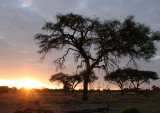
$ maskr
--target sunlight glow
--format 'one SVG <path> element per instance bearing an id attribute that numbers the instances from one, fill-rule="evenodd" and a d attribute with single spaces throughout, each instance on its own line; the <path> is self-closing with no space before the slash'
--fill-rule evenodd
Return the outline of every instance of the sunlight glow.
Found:
<path id="1" fill-rule="evenodd" d="M 41 88 L 42 86 L 43 85 L 38 82 L 32 79 L 27 79 L 29 78 L 25 79 L 19 81 L 19 86 L 17 83 L 18 86 L 23 87 L 27 89 L 36 88 Z"/>
<path id="2" fill-rule="evenodd" d="M 32 4 L 32 0 L 21 0 L 20 3 L 20 7 L 25 8 L 27 8 L 31 6 Z"/>
<path id="3" fill-rule="evenodd" d="M 38 89 L 45 88 L 54 89 L 58 89 L 60 88 L 55 85 L 49 85 L 43 84 L 33 79 L 29 78 L 22 78 L 24 79 L 14 80 L 10 80 L 0 79 L 0 86 L 16 87 L 19 89 L 23 87 L 27 89 L 37 88 Z"/>
<path id="4" fill-rule="evenodd" d="M 22 6 L 24 8 L 29 7 L 29 4 L 23 3 Z"/>
<path id="5" fill-rule="evenodd" d="M 29 78 L 25 78 L 25 79 L 18 80 L 18 81 L 9 80 L 5 80 L 1 79 L 0 81 L 2 86 L 3 85 L 11 87 L 17 87 L 18 89 L 23 87 L 27 89 L 36 88 L 40 88 L 44 86 L 44 85 L 39 82 L 38 82 L 35 80 Z"/>

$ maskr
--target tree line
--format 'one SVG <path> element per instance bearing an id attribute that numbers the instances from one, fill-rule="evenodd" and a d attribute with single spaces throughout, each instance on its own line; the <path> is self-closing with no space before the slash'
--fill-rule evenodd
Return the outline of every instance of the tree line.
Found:
<path id="1" fill-rule="evenodd" d="M 127 86 L 128 84 L 132 84 L 133 87 L 135 91 L 135 93 L 138 93 L 139 89 L 140 91 L 140 86 L 144 83 L 149 84 L 150 82 L 150 80 L 155 80 L 159 79 L 159 78 L 156 72 L 148 71 L 143 71 L 135 69 L 127 68 L 123 69 L 118 69 L 115 71 L 105 75 L 104 78 L 105 81 L 112 83 L 118 86 L 119 86 L 120 90 L 121 90 L 121 94 L 124 95 L 124 90 L 126 85 Z M 63 89 L 65 92 L 72 91 L 72 95 L 73 94 L 76 87 L 79 83 L 83 82 L 83 71 L 82 73 L 75 75 L 77 74 L 70 75 L 62 73 L 59 73 L 52 75 L 50 79 L 48 79 L 52 82 L 59 81 L 57 82 L 62 83 L 63 87 Z M 89 77 L 91 77 L 89 83 L 93 83 L 94 81 L 98 79 L 94 74 Z M 155 85 L 153 88 L 156 87 Z"/>

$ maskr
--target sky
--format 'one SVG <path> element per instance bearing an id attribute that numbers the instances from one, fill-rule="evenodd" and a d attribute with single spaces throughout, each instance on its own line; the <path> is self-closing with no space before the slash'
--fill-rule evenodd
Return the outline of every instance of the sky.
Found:
<path id="1" fill-rule="evenodd" d="M 134 15 L 137 22 L 138 21 L 144 23 L 149 26 L 154 30 L 160 30 L 160 0 L 0 0 L 0 78 L 1 82 L 0 85 L 4 85 L 3 81 L 6 80 L 12 81 L 21 80 L 27 78 L 31 78 L 34 80 L 46 85 L 53 85 L 49 81 L 50 76 L 57 73 L 55 67 L 51 62 L 62 55 L 63 51 L 54 51 L 50 54 L 48 54 L 45 60 L 41 63 L 40 56 L 37 52 L 39 49 L 37 43 L 34 39 L 35 34 L 40 33 L 42 27 L 46 21 L 55 21 L 55 16 L 58 14 L 74 13 L 79 14 L 86 16 L 93 17 L 99 17 L 102 19 L 116 19 L 123 20 L 129 15 Z M 148 70 L 157 72 L 160 77 L 160 43 L 155 43 L 158 50 L 156 55 L 150 62 L 138 61 L 138 65 L 141 70 Z M 63 71 L 66 73 L 73 73 L 76 66 L 70 57 L 73 55 L 69 55 L 66 62 L 66 69 Z M 98 75 L 100 79 L 94 84 L 107 84 L 103 81 L 103 77 L 100 72 Z M 160 80 L 150 83 L 155 85 L 160 86 Z"/>

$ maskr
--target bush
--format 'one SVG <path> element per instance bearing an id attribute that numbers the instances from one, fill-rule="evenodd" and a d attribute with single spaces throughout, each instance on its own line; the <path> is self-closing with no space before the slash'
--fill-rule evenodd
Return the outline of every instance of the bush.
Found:
<path id="1" fill-rule="evenodd" d="M 0 93 L 8 93 L 10 90 L 11 89 L 7 86 L 0 86 Z"/>
<path id="2" fill-rule="evenodd" d="M 142 113 L 140 111 L 135 108 L 131 107 L 127 108 L 120 112 L 121 113 Z"/>

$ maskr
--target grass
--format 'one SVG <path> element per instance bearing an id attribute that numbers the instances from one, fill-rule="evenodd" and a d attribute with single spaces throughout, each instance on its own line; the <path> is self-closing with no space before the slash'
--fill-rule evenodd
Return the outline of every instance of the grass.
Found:
<path id="1" fill-rule="evenodd" d="M 123 96 L 117 93 L 109 94 L 110 93 L 103 94 L 102 92 L 99 96 L 99 94 L 95 92 L 91 95 L 88 96 L 90 96 L 88 101 L 81 101 L 82 93 L 78 93 L 75 95 L 65 95 L 64 93 L 60 92 L 52 92 L 32 91 L 18 91 L 14 93 L 12 93 L 0 94 L 0 112 L 10 113 L 11 112 L 18 110 L 23 110 L 28 108 L 31 109 L 36 109 L 53 110 L 57 112 L 57 113 L 63 111 L 76 110 L 89 109 L 96 108 L 105 107 L 108 102 L 111 102 L 110 111 L 112 113 L 118 113 L 124 109 L 129 106 L 131 106 L 138 109 L 139 110 L 143 113 L 160 113 L 160 106 L 159 108 L 160 102 L 160 94 L 153 94 L 146 97 L 147 96 L 141 95 L 127 95 Z"/>

